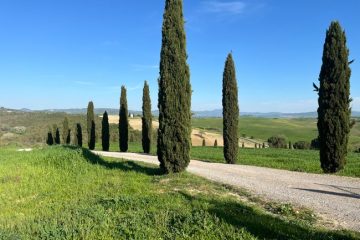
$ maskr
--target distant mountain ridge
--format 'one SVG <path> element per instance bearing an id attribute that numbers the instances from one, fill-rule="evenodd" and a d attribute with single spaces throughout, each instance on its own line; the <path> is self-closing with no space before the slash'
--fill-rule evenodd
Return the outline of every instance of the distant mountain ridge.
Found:
<path id="1" fill-rule="evenodd" d="M 265 113 L 257 112 L 241 112 L 240 115 L 243 116 L 265 118 L 317 118 L 317 112 L 290 113 L 272 112 Z M 55 109 L 35 110 L 25 109 L 25 108 L 17 110 L 18 109 L 10 109 L 2 107 L 1 106 L 0 111 L 21 112 L 41 112 L 56 113 L 60 112 L 70 114 L 86 114 L 87 110 L 86 108 L 60 109 Z M 218 118 L 222 117 L 222 109 L 216 109 L 209 111 L 193 111 L 193 117 L 198 118 L 206 118 L 213 117 Z M 111 108 L 95 108 L 95 114 L 100 115 L 107 111 L 109 115 L 116 115 L 119 113 L 119 109 Z M 129 113 L 136 115 L 141 115 L 142 113 L 141 111 L 137 111 L 129 110 Z M 360 117 L 360 111 L 353 111 L 352 114 L 353 117 Z M 152 112 L 154 116 L 158 116 L 159 112 L 157 110 Z"/>

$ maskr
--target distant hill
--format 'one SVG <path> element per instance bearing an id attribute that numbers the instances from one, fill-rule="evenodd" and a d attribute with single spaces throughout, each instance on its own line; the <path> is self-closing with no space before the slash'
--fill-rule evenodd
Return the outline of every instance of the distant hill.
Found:
<path id="1" fill-rule="evenodd" d="M 317 112 L 292 113 L 270 112 L 266 113 L 254 112 L 241 112 L 240 115 L 243 116 L 255 117 L 264 118 L 317 118 Z M 0 111 L 17 112 L 47 112 L 51 113 L 52 112 L 56 113 L 60 112 L 70 114 L 86 114 L 87 110 L 86 108 L 62 109 L 55 109 L 35 110 L 25 109 L 25 108 L 18 110 L 1 107 Z M 222 117 L 222 109 L 217 109 L 209 111 L 193 111 L 193 117 L 198 118 L 208 118 L 213 117 L 218 118 Z M 119 113 L 119 109 L 111 108 L 95 108 L 95 114 L 100 115 L 107 111 L 109 115 L 116 115 Z M 129 113 L 136 115 L 140 115 L 143 113 L 140 111 L 129 110 Z M 352 114 L 353 117 L 360 117 L 360 111 L 353 111 Z M 154 116 L 158 116 L 159 112 L 157 110 L 152 112 Z"/>

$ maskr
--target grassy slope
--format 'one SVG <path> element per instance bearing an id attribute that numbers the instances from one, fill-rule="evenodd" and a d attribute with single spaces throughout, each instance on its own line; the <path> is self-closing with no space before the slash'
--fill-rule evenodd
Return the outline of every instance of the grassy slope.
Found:
<path id="1" fill-rule="evenodd" d="M 317 137 L 316 119 L 308 119 L 304 118 L 298 119 L 275 119 L 263 118 L 245 117 L 241 117 L 239 125 L 239 133 L 244 134 L 248 137 L 253 136 L 257 139 L 261 139 L 266 140 L 270 137 L 276 135 L 285 135 L 289 141 L 295 142 L 298 141 L 305 141 L 309 142 L 313 139 Z M 192 120 L 193 124 L 193 127 L 204 128 L 221 132 L 222 130 L 222 118 L 198 118 Z M 360 148 L 360 119 L 352 130 L 350 138 L 350 145 L 351 149 Z"/>
<path id="2" fill-rule="evenodd" d="M 19 153 L 9 149 L 0 151 L 0 239 L 147 239 L 315 239 L 356 239 L 360 237 L 357 233 L 341 232 L 331 232 L 311 227 L 313 220 L 306 211 L 300 210 L 300 214 L 296 214 L 293 208 L 287 205 L 269 205 L 256 201 L 251 204 L 238 200 L 248 195 L 207 181 L 189 174 L 162 176 L 157 168 L 132 162 L 98 158 L 86 150 L 60 147 L 53 147 L 26 153 Z"/>

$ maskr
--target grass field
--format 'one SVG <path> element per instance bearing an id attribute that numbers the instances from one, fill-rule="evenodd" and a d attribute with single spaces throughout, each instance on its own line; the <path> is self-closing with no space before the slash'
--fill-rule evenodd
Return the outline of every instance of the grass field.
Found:
<path id="1" fill-rule="evenodd" d="M 287 140 L 293 143 L 297 141 L 305 141 L 309 142 L 318 136 L 316 124 L 317 120 L 304 118 L 296 119 L 285 119 L 281 118 L 277 119 L 266 118 L 240 117 L 239 128 L 240 137 L 243 133 L 248 137 L 252 136 L 257 139 L 267 140 L 269 137 L 277 135 L 282 135 L 286 136 Z M 193 127 L 202 128 L 215 131 L 222 132 L 222 118 L 193 118 L 192 123 Z M 357 122 L 351 132 L 350 141 L 350 150 L 360 149 L 360 119 L 357 119 Z"/>
<path id="2" fill-rule="evenodd" d="M 287 204 L 267 203 L 251 197 L 247 193 L 209 182 L 203 179 L 186 173 L 166 176 L 162 175 L 156 167 L 132 162 L 100 158 L 83 149 L 77 149 L 69 147 L 54 147 L 25 152 L 17 152 L 9 148 L 0 150 L 0 239 L 359 239 L 359 234 L 345 231 L 330 231 L 317 227 L 313 227 L 317 220 L 310 211 L 303 209 L 296 209 Z"/>
<path id="3" fill-rule="evenodd" d="M 239 151 L 238 164 L 266 167 L 294 171 L 313 173 L 322 173 L 320 166 L 319 155 L 319 151 L 307 150 L 272 149 L 240 149 Z M 224 163 L 223 153 L 223 149 L 219 147 L 218 148 L 210 147 L 192 147 L 191 154 L 192 159 L 207 160 L 205 161 Z M 360 153 L 349 153 L 347 159 L 347 163 L 344 169 L 335 174 L 337 175 L 355 177 L 360 177 Z"/>

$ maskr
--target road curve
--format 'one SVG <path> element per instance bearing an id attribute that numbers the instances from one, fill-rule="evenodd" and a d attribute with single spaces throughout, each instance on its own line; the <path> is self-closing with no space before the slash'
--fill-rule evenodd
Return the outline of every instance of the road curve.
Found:
<path id="1" fill-rule="evenodd" d="M 247 189 L 251 192 L 273 201 L 286 202 L 311 209 L 316 213 L 337 226 L 356 231 L 360 231 L 360 179 L 330 175 L 313 174 L 274 169 L 260 167 L 240 165 L 233 165 L 203 162 L 192 159 L 187 170 L 189 172 L 217 182 Z M 143 162 L 158 165 L 159 163 L 156 156 L 132 153 L 104 152 L 94 151 L 94 153 L 103 156 L 111 157 Z"/>

